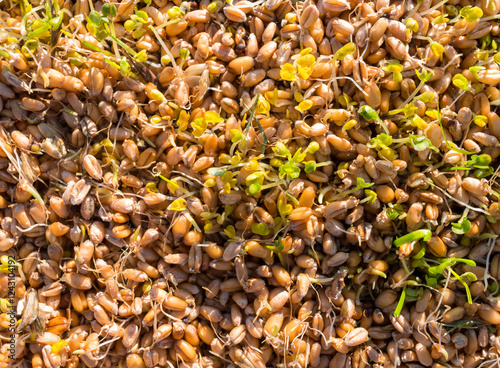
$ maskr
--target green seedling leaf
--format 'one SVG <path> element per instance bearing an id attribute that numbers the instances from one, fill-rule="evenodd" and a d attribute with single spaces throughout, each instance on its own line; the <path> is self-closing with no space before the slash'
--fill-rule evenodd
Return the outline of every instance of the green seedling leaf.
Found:
<path id="1" fill-rule="evenodd" d="M 293 156 L 291 160 L 296 163 L 299 163 L 303 161 L 307 155 L 307 152 L 302 153 L 302 149 L 300 147 L 295 153 Z"/>
<path id="2" fill-rule="evenodd" d="M 360 177 L 358 177 L 356 181 L 357 187 L 361 189 L 364 189 L 372 187 L 375 184 L 373 183 L 366 183 L 364 179 Z"/>
<path id="3" fill-rule="evenodd" d="M 437 152 L 439 152 L 439 150 L 434 146 L 432 144 L 430 140 L 424 136 L 418 136 L 418 137 L 411 134 L 409 136 L 410 142 L 413 148 L 417 151 L 423 151 L 428 148 L 429 148 Z"/>
<path id="4" fill-rule="evenodd" d="M 405 21 L 405 25 L 407 29 L 413 32 L 418 32 L 419 28 L 418 22 L 415 19 L 411 18 L 410 18 Z"/>
<path id="5" fill-rule="evenodd" d="M 234 227 L 235 226 L 230 225 L 224 229 L 224 233 L 231 239 L 234 239 L 236 235 L 236 231 Z"/>
<path id="6" fill-rule="evenodd" d="M 486 166 L 490 164 L 492 159 L 490 155 L 486 154 L 481 154 L 479 155 L 478 155 L 476 160 L 477 164 L 481 165 L 485 165 Z M 478 167 L 476 164 L 475 167 Z"/>
<path id="7" fill-rule="evenodd" d="M 469 5 L 470 6 L 466 6 L 461 9 L 459 14 L 468 22 L 473 22 L 483 16 L 483 10 L 477 7 L 473 7 Z"/>
<path id="8" fill-rule="evenodd" d="M 493 57 L 493 60 L 498 64 L 500 65 L 500 52 L 496 53 Z"/>
<path id="9" fill-rule="evenodd" d="M 346 56 L 354 54 L 355 50 L 356 52 L 356 47 L 354 43 L 353 42 L 349 42 L 338 50 L 335 54 L 334 57 L 336 60 L 343 60 Z"/>
<path id="10" fill-rule="evenodd" d="M 277 142 L 275 146 L 272 147 L 273 152 L 277 155 L 281 157 L 285 157 L 290 156 L 290 152 L 286 146 L 281 142 Z"/>
<path id="11" fill-rule="evenodd" d="M 184 211 L 186 208 L 186 200 L 182 198 L 178 198 L 170 204 L 168 208 L 169 210 L 178 211 Z"/>
<path id="12" fill-rule="evenodd" d="M 403 66 L 396 60 L 390 60 L 388 63 L 388 65 L 384 67 L 385 70 L 392 73 L 401 73 L 403 70 Z"/>
<path id="13" fill-rule="evenodd" d="M 403 210 L 402 206 L 398 204 L 392 207 L 387 208 L 386 210 L 386 214 L 390 220 L 395 220 L 401 215 Z"/>
<path id="14" fill-rule="evenodd" d="M 423 239 L 424 241 L 428 241 L 431 237 L 432 236 L 432 232 L 430 230 L 426 229 L 420 229 L 405 235 L 399 238 L 395 239 L 393 243 L 395 247 L 399 247 L 402 245 L 419 239 Z"/>
<path id="15" fill-rule="evenodd" d="M 231 142 L 235 143 L 241 141 L 241 140 L 243 137 L 243 135 L 241 131 L 237 129 L 232 129 L 229 131 L 231 138 Z"/>
<path id="16" fill-rule="evenodd" d="M 415 260 L 419 260 L 425 255 L 426 251 L 426 243 L 422 242 L 420 242 L 421 248 L 419 252 L 412 257 Z M 416 267 L 418 266 L 413 266 Z"/>
<path id="17" fill-rule="evenodd" d="M 261 172 L 255 172 L 247 176 L 246 180 L 246 184 L 249 185 L 253 183 L 260 182 L 262 182 L 264 178 L 264 174 Z"/>
<path id="18" fill-rule="evenodd" d="M 265 247 L 269 249 L 274 253 L 281 253 L 284 249 L 284 245 L 281 237 L 279 237 L 278 240 L 275 241 L 275 246 L 267 246 Z"/>
<path id="19" fill-rule="evenodd" d="M 394 312 L 394 316 L 395 318 L 399 317 L 404 306 L 405 301 L 406 297 L 406 286 L 404 286 L 399 300 L 396 308 Z"/>
<path id="20" fill-rule="evenodd" d="M 87 21 L 91 23 L 96 26 L 97 26 L 101 25 L 102 21 L 101 22 L 101 17 L 99 13 L 95 11 L 91 11 L 88 16 Z"/>
<path id="21" fill-rule="evenodd" d="M 461 235 L 468 232 L 471 228 L 471 224 L 469 220 L 467 218 L 467 214 L 468 210 L 466 210 L 457 223 L 452 223 L 452 231 L 457 234 Z"/>
<path id="22" fill-rule="evenodd" d="M 50 26 L 51 24 L 51 29 L 54 31 L 58 29 L 62 22 L 63 18 L 60 16 L 59 16 L 52 18 L 49 22 Z"/>
<path id="23" fill-rule="evenodd" d="M 470 232 L 471 225 L 470 221 L 468 219 L 464 219 L 457 223 L 452 223 L 452 231 L 457 234 L 461 235 L 467 233 L 469 230 Z"/>
<path id="24" fill-rule="evenodd" d="M 307 153 L 312 154 L 313 154 L 319 150 L 320 146 L 318 142 L 314 141 L 309 144 L 306 150 Z"/>
<path id="25" fill-rule="evenodd" d="M 494 174 L 494 169 L 490 166 L 485 169 L 480 168 L 474 171 L 473 175 L 477 178 L 481 179 L 484 178 L 485 178 Z"/>
<path id="26" fill-rule="evenodd" d="M 473 122 L 480 127 L 484 127 L 488 123 L 488 119 L 486 116 L 482 115 L 477 115 L 473 117 Z"/>
<path id="27" fill-rule="evenodd" d="M 444 47 L 440 44 L 438 43 L 432 43 L 430 47 L 432 52 L 434 55 L 439 57 L 439 56 L 443 55 L 444 51 Z"/>
<path id="28" fill-rule="evenodd" d="M 259 183 L 253 183 L 248 186 L 247 193 L 252 196 L 256 195 L 257 194 L 261 191 L 262 185 Z"/>
<path id="29" fill-rule="evenodd" d="M 358 111 L 359 115 L 361 115 L 364 119 L 368 121 L 373 120 L 378 120 L 380 119 L 378 115 L 374 109 L 367 105 L 363 105 Z"/>
<path id="30" fill-rule="evenodd" d="M 314 172 L 316 169 L 316 162 L 314 161 L 307 161 L 309 162 L 304 162 L 305 167 L 304 168 L 304 172 L 306 172 L 308 174 Z"/>
<path id="31" fill-rule="evenodd" d="M 124 57 L 120 62 L 120 74 L 125 77 L 130 75 L 131 73 L 131 68 L 129 63 L 128 62 Z"/>
<path id="32" fill-rule="evenodd" d="M 420 72 L 417 70 L 415 70 L 416 74 L 418 78 L 421 82 L 425 83 L 430 80 L 433 76 L 433 73 L 428 71 L 426 71 L 428 70 L 424 68 L 423 67 L 422 72 Z"/>
<path id="33" fill-rule="evenodd" d="M 368 196 L 362 201 L 365 201 L 370 204 L 373 204 L 377 198 L 377 193 L 371 190 L 365 190 L 365 194 Z"/>
<path id="34" fill-rule="evenodd" d="M 117 9 L 115 5 L 113 4 L 104 4 L 101 8 L 101 12 L 104 17 L 113 18 L 115 18 L 117 15 Z"/>
<path id="35" fill-rule="evenodd" d="M 252 223 L 251 229 L 253 233 L 258 235 L 265 236 L 269 234 L 270 233 L 270 229 L 268 228 L 266 224 L 262 223 L 254 223 L 253 225 Z"/>
<path id="36" fill-rule="evenodd" d="M 147 13 L 145 11 L 141 10 L 136 10 L 136 14 L 137 18 L 138 21 L 144 24 L 147 24 L 149 19 L 149 17 Z"/>
<path id="37" fill-rule="evenodd" d="M 466 272 L 461 275 L 462 278 L 467 277 L 465 278 L 469 279 L 469 281 L 473 282 L 478 280 L 477 276 L 474 273 L 470 272 Z"/>
<path id="38" fill-rule="evenodd" d="M 146 50 L 142 50 L 139 52 L 134 56 L 133 57 L 135 61 L 142 63 L 146 61 L 147 61 L 148 58 Z"/>
<path id="39" fill-rule="evenodd" d="M 457 278 L 459 282 L 461 282 L 464 287 L 466 291 L 468 303 L 472 305 L 473 302 L 470 290 L 467 284 L 463 278 L 459 275 L 450 267 L 449 266 L 449 271 Z"/>
<path id="40" fill-rule="evenodd" d="M 474 261 L 466 259 L 459 258 L 455 258 L 451 257 L 453 258 L 441 258 L 437 260 L 441 263 L 439 265 L 431 267 L 429 267 L 428 272 L 429 277 L 437 278 L 442 276 L 447 267 L 451 267 L 455 265 L 456 263 L 461 262 L 473 267 L 477 266 L 476 265 Z"/>
<path id="41" fill-rule="evenodd" d="M 30 32 L 27 36 L 27 38 L 28 40 L 36 37 L 40 37 L 43 33 L 51 29 L 51 25 L 47 22 L 46 24 L 38 28 L 32 32 Z"/>
<path id="42" fill-rule="evenodd" d="M 286 204 L 280 199 L 278 199 L 278 210 L 282 218 L 284 218 L 288 215 L 293 211 L 293 206 L 290 204 Z"/>
<path id="43" fill-rule="evenodd" d="M 434 93 L 430 91 L 426 91 L 418 97 L 419 100 L 425 103 L 428 103 L 432 101 L 435 97 Z M 419 108 L 415 107 L 415 110 Z"/>
<path id="44" fill-rule="evenodd" d="M 423 293 L 423 288 L 420 287 L 420 288 L 413 289 L 415 288 L 408 288 L 406 291 L 406 299 L 404 300 L 410 301 L 414 301 L 419 300 Z"/>
<path id="45" fill-rule="evenodd" d="M 469 68 L 469 71 L 473 74 L 476 79 L 480 79 L 479 78 L 478 72 L 487 69 L 483 66 L 473 66 Z"/>
<path id="46" fill-rule="evenodd" d="M 437 278 L 431 277 L 430 277 L 427 275 L 425 276 L 426 280 L 426 284 L 431 287 L 434 288 L 437 286 Z"/>
<path id="47" fill-rule="evenodd" d="M 279 167 L 279 175 L 282 180 L 285 176 L 289 179 L 292 180 L 298 178 L 300 175 L 300 168 L 293 162 L 287 162 Z"/>
<path id="48" fill-rule="evenodd" d="M 470 89 L 468 80 L 461 74 L 456 74 L 452 79 L 452 81 L 453 85 L 462 90 L 466 91 Z"/>

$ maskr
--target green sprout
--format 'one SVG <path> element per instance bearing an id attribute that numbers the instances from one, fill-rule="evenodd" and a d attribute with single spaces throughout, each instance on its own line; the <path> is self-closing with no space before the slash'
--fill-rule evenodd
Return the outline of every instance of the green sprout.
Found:
<path id="1" fill-rule="evenodd" d="M 30 13 L 32 9 L 32 7 L 31 3 L 27 0 L 13 0 L 13 3 L 19 4 L 20 9 L 21 11 L 21 15 L 24 17 Z M 57 4 L 58 6 L 58 3 Z"/>
<path id="2" fill-rule="evenodd" d="M 407 144 L 411 146 L 415 151 L 425 151 L 426 149 L 430 149 L 436 152 L 439 152 L 439 149 L 435 147 L 427 137 L 423 136 L 417 136 L 409 133 L 408 137 L 399 139 L 393 139 L 391 143 Z"/>
<path id="3" fill-rule="evenodd" d="M 163 181 L 167 182 L 167 188 L 172 192 L 170 193 L 174 194 L 176 190 L 179 190 L 185 194 L 190 194 L 190 192 L 186 189 L 180 186 L 176 181 L 168 179 L 159 173 L 158 172 L 154 172 L 154 176 L 156 176 L 163 180 Z"/>
<path id="4" fill-rule="evenodd" d="M 405 301 L 406 297 L 406 292 L 407 286 L 405 285 L 402 290 L 401 295 L 396 308 L 394 312 L 394 316 L 395 318 L 399 317 L 400 314 L 404 306 Z"/>
<path id="5" fill-rule="evenodd" d="M 487 154 L 481 154 L 479 155 L 472 155 L 470 160 L 459 163 L 464 166 L 455 166 L 449 169 L 452 170 L 463 170 L 467 171 L 475 169 L 473 173 L 475 177 L 480 178 L 484 178 L 493 174 L 494 170 L 492 166 L 488 166 L 491 162 L 491 156 Z"/>
<path id="6" fill-rule="evenodd" d="M 380 157 L 385 159 L 392 160 L 397 158 L 396 151 L 389 146 L 393 144 L 393 139 L 391 135 L 382 133 L 371 139 L 366 146 L 370 148 L 376 149 Z"/>
<path id="7" fill-rule="evenodd" d="M 22 0 L 17 3 L 19 3 L 23 17 L 22 22 L 25 26 L 26 30 L 29 33 L 24 37 L 25 47 L 27 42 L 32 41 L 32 47 L 38 38 L 50 38 L 50 45 L 55 45 L 59 34 L 64 14 L 72 14 L 66 9 L 60 9 L 58 1 L 47 1 L 45 5 L 32 9 L 31 5 L 26 0 Z M 26 24 L 30 14 L 31 14 L 45 6 L 45 18 L 41 19 L 36 19 L 28 24 Z"/>
<path id="8" fill-rule="evenodd" d="M 403 77 L 401 73 L 403 70 L 403 66 L 396 60 L 390 60 L 386 66 L 383 69 L 388 72 L 392 73 L 393 81 L 396 83 L 401 83 L 403 79 Z M 415 22 L 417 29 L 418 31 L 418 24 L 416 23 Z"/>
<path id="9" fill-rule="evenodd" d="M 208 128 L 209 124 L 217 124 L 223 122 L 224 120 L 218 113 L 211 111 L 206 111 L 203 116 L 195 118 L 193 122 L 190 124 L 193 130 L 192 133 L 194 137 L 199 138 L 203 136 Z"/>
<path id="10" fill-rule="evenodd" d="M 420 250 L 414 255 L 412 257 L 413 260 L 419 260 L 423 258 L 426 253 L 427 247 L 425 242 L 420 242 L 420 246 L 421 246 Z"/>
<path id="11" fill-rule="evenodd" d="M 212 1 L 207 7 L 207 11 L 212 14 L 214 14 L 220 9 L 223 4 L 221 1 Z"/>
<path id="12" fill-rule="evenodd" d="M 390 135 L 389 130 L 387 126 L 379 116 L 375 110 L 368 105 L 363 105 L 358 111 L 359 114 L 367 121 L 375 120 L 383 129 L 385 133 L 385 134 Z"/>
<path id="13" fill-rule="evenodd" d="M 339 97 L 340 93 L 338 86 L 336 75 L 336 64 L 337 60 L 342 61 L 346 56 L 351 55 L 356 51 L 356 47 L 354 43 L 353 42 L 349 42 L 342 47 L 334 54 L 333 59 L 333 66 L 334 64 L 332 78 L 334 89 L 334 95 Z"/>
<path id="14" fill-rule="evenodd" d="M 439 43 L 433 41 L 432 38 L 424 36 L 414 36 L 414 38 L 415 38 L 428 41 L 430 45 L 431 52 L 442 60 L 444 52 L 444 47 Z M 445 19 L 447 18 L 443 18 L 441 19 Z"/>
<path id="15" fill-rule="evenodd" d="M 246 185 L 248 186 L 247 190 L 247 194 L 253 196 L 260 192 L 264 181 L 264 174 L 261 172 L 255 172 L 251 174 L 246 178 Z"/>
<path id="16" fill-rule="evenodd" d="M 278 238 L 275 242 L 275 246 L 269 245 L 265 247 L 270 250 L 275 254 L 277 255 L 279 259 L 281 264 L 286 268 L 287 264 L 284 259 L 283 254 L 292 254 L 294 250 L 292 249 L 286 252 L 284 252 L 284 246 L 283 242 L 282 237 L 278 237 Z"/>
<path id="17" fill-rule="evenodd" d="M 464 91 L 469 91 L 471 88 L 468 81 L 463 74 L 456 74 L 452 79 L 452 81 L 453 85 L 460 89 Z"/>
<path id="18" fill-rule="evenodd" d="M 458 222 L 450 224 L 452 225 L 452 231 L 456 234 L 461 235 L 467 233 L 471 228 L 471 224 L 469 220 L 467 219 L 467 215 L 469 210 L 467 207 Z"/>
<path id="19" fill-rule="evenodd" d="M 417 240 L 422 239 L 425 241 L 427 241 L 431 238 L 432 234 L 431 230 L 425 229 L 419 229 L 394 240 L 393 242 L 394 246 L 398 247 L 398 248 L 404 244 L 412 242 Z"/>
<path id="20" fill-rule="evenodd" d="M 278 210 L 278 211 L 283 219 L 293 211 L 293 206 L 290 204 L 286 204 L 280 197 L 277 204 Z"/>
<path id="21" fill-rule="evenodd" d="M 407 117 L 409 117 L 415 115 L 415 111 L 418 110 L 418 106 L 417 108 L 413 103 L 409 103 L 404 106 L 404 107 L 392 110 L 387 113 L 388 116 L 397 114 L 402 113 Z M 432 92 L 428 91 L 425 93 L 430 92 L 433 96 Z M 421 99 L 420 96 L 419 99 Z M 423 93 L 422 96 L 424 95 Z"/>
<path id="22" fill-rule="evenodd" d="M 439 265 L 431 267 L 429 267 L 428 272 L 429 277 L 436 278 L 443 276 L 443 272 L 449 267 L 451 267 L 458 263 L 464 263 L 467 265 L 474 267 L 477 265 L 474 261 L 466 259 L 450 257 L 451 258 L 438 258 Z"/>
<path id="23" fill-rule="evenodd" d="M 470 290 L 467 284 L 463 278 L 464 275 L 460 276 L 450 267 L 447 268 L 464 287 L 466 291 L 467 299 L 469 304 L 472 304 L 472 298 Z M 477 277 L 473 274 L 469 272 L 466 277 L 471 281 L 477 281 Z"/>
<path id="24" fill-rule="evenodd" d="M 493 57 L 493 59 L 499 66 L 500 64 L 500 52 L 496 53 Z"/>
<path id="25" fill-rule="evenodd" d="M 399 317 L 404 306 L 405 302 L 415 301 L 419 299 L 422 295 L 423 291 L 422 287 L 414 289 L 415 288 L 407 288 L 407 285 L 405 285 L 402 290 L 401 295 L 395 310 L 394 312 L 394 316 L 395 318 Z"/>
<path id="26" fill-rule="evenodd" d="M 469 5 L 460 9 L 460 13 L 459 11 L 460 16 L 468 22 L 471 23 L 479 19 L 483 16 L 483 12 L 481 8 L 477 7 L 473 7 Z"/>
<path id="27" fill-rule="evenodd" d="M 374 191 L 366 189 L 365 192 L 365 194 L 367 197 L 360 201 L 360 204 L 366 203 L 371 204 L 373 204 L 377 198 L 377 194 Z"/>
<path id="28" fill-rule="evenodd" d="M 439 153 L 439 149 L 438 149 L 433 145 L 429 139 L 424 136 L 417 136 L 410 134 L 409 135 L 409 139 L 410 143 L 414 150 L 419 151 L 423 151 L 429 148 Z"/>
<path id="29" fill-rule="evenodd" d="M 148 24 L 149 17 L 147 13 L 142 10 L 138 10 L 136 7 L 135 14 L 132 14 L 128 20 L 124 22 L 124 27 L 127 31 L 132 32 L 132 38 L 137 39 L 144 35 L 146 31 L 143 27 Z"/>
<path id="30" fill-rule="evenodd" d="M 253 223 L 251 227 L 252 232 L 255 234 L 263 236 L 267 236 L 270 232 L 270 230 L 268 226 L 264 223 Z"/>
<path id="31" fill-rule="evenodd" d="M 483 70 L 485 70 L 487 69 L 483 66 L 473 66 L 469 68 L 469 70 L 473 75 L 476 79 L 480 79 L 479 75 L 478 73 Z"/>
<path id="32" fill-rule="evenodd" d="M 18 269 L 22 270 L 22 265 L 16 261 L 12 257 L 5 255 L 3 255 L 0 259 L 0 271 L 4 274 L 8 274 L 15 267 L 20 268 Z"/>
<path id="33" fill-rule="evenodd" d="M 94 36 L 101 41 L 108 37 L 110 34 L 110 30 L 109 26 L 113 23 L 111 19 L 116 17 L 117 13 L 116 5 L 111 4 L 104 4 L 101 9 L 101 14 L 94 10 L 90 12 L 86 19 L 87 21 L 86 27 L 90 34 Z"/>
<path id="34" fill-rule="evenodd" d="M 367 189 L 373 186 L 375 184 L 373 183 L 366 183 L 364 179 L 360 177 L 359 176 L 356 180 L 356 186 L 353 188 L 339 193 L 331 197 L 326 201 L 330 202 L 335 201 L 355 192 L 361 189 Z"/>
<path id="35" fill-rule="evenodd" d="M 420 81 L 419 85 L 418 85 L 412 93 L 406 100 L 403 104 L 405 106 L 414 99 L 427 82 L 433 77 L 433 73 L 424 68 L 422 68 L 422 73 L 417 70 L 415 70 L 417 76 Z"/>
<path id="36" fill-rule="evenodd" d="M 319 144 L 316 142 L 311 142 L 303 153 L 301 148 L 297 149 L 293 156 L 287 147 L 282 142 L 278 142 L 272 149 L 275 154 L 280 157 L 285 157 L 289 160 L 286 163 L 278 162 L 279 177 L 283 179 L 285 177 L 290 180 L 298 178 L 300 174 L 302 163 L 308 154 L 314 154 L 319 148 Z M 317 167 L 331 164 L 331 162 L 327 163 L 328 162 L 317 164 L 310 161 L 304 164 L 307 171 L 313 172 Z"/>
<path id="37" fill-rule="evenodd" d="M 279 237 L 278 240 L 275 241 L 275 245 L 273 246 L 266 246 L 266 248 L 270 250 L 274 253 L 279 253 L 283 252 L 284 248 L 284 245 L 281 237 Z"/>
<path id="38" fill-rule="evenodd" d="M 463 263 L 472 267 L 476 266 L 475 262 L 467 259 L 450 257 L 451 258 L 438 258 L 437 261 L 423 258 L 413 260 L 411 265 L 415 268 L 427 268 L 427 273 L 425 276 L 427 286 L 434 288 L 437 286 L 439 280 L 444 277 L 444 272 L 447 270 L 463 285 L 466 291 L 468 302 L 472 304 L 472 299 L 469 287 L 463 278 L 467 278 L 471 281 L 476 281 L 477 277 L 471 272 L 466 272 L 461 275 L 459 275 L 451 268 L 458 263 Z M 427 261 L 432 261 L 438 263 L 438 265 L 430 267 Z"/>
<path id="39" fill-rule="evenodd" d="M 304 166 L 304 172 L 308 173 L 308 174 L 313 172 L 317 170 L 317 168 L 324 166 L 332 165 L 333 163 L 332 161 L 328 161 L 319 163 L 316 163 L 316 161 L 306 161 L 308 162 L 303 162 Z"/>
<path id="40" fill-rule="evenodd" d="M 180 68 L 184 67 L 183 66 L 190 54 L 190 52 L 188 49 L 182 48 L 181 48 L 179 52 L 179 57 L 181 58 L 181 62 L 179 65 Z"/>
<path id="41" fill-rule="evenodd" d="M 403 207 L 399 204 L 394 205 L 390 203 L 388 204 L 389 208 L 386 209 L 386 214 L 389 219 L 394 220 L 398 219 L 400 220 L 406 217 L 406 213 L 404 211 Z"/>
<path id="42" fill-rule="evenodd" d="M 101 42 L 109 37 L 113 42 L 117 59 L 119 59 L 119 55 L 116 45 L 120 46 L 138 62 L 143 62 L 147 60 L 147 55 L 145 51 L 137 52 L 115 36 L 115 31 L 112 19 L 117 16 L 117 10 L 115 4 L 104 4 L 101 9 L 101 13 L 92 10 L 87 17 L 87 29 L 91 35 L 95 36 Z M 149 18 L 146 12 L 135 8 L 135 14 L 131 15 L 129 20 L 126 21 L 124 26 L 127 30 L 134 28 L 132 35 L 135 38 L 140 38 L 146 32 L 142 27 L 148 23 Z M 128 62 L 122 57 L 119 67 L 108 60 L 108 64 L 118 68 L 122 75 L 130 75 Z M 91 48 L 95 50 L 96 47 Z"/>
<path id="43" fill-rule="evenodd" d="M 224 233 L 228 236 L 229 239 L 235 239 L 236 235 L 236 231 L 234 227 L 235 226 L 229 225 L 224 229 Z"/>

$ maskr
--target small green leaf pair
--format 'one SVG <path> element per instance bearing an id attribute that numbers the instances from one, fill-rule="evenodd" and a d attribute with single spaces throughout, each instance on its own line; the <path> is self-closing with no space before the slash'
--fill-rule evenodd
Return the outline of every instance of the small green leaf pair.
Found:
<path id="1" fill-rule="evenodd" d="M 268 227 L 265 223 L 253 223 L 251 227 L 252 232 L 257 235 L 265 236 L 269 234 L 270 233 L 270 229 Z"/>
<path id="2" fill-rule="evenodd" d="M 386 209 L 386 215 L 387 215 L 389 219 L 394 220 L 398 219 L 398 217 L 406 215 L 405 214 L 405 213 L 402 206 L 399 204 L 394 205 L 390 204 L 389 203 L 389 208 Z"/>

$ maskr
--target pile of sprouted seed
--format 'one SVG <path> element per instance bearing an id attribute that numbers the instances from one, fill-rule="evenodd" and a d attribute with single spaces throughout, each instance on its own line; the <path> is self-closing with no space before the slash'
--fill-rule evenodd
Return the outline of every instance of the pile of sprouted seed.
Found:
<path id="1" fill-rule="evenodd" d="M 127 0 L 116 2 L 84 0 L 2 0 L 0 8 L 0 367 L 237 368 L 499 368 L 500 344 L 500 115 L 500 0 L 349 0 L 235 0 L 231 1 Z M 15 300 L 8 299 L 8 282 L 15 283 Z"/>

